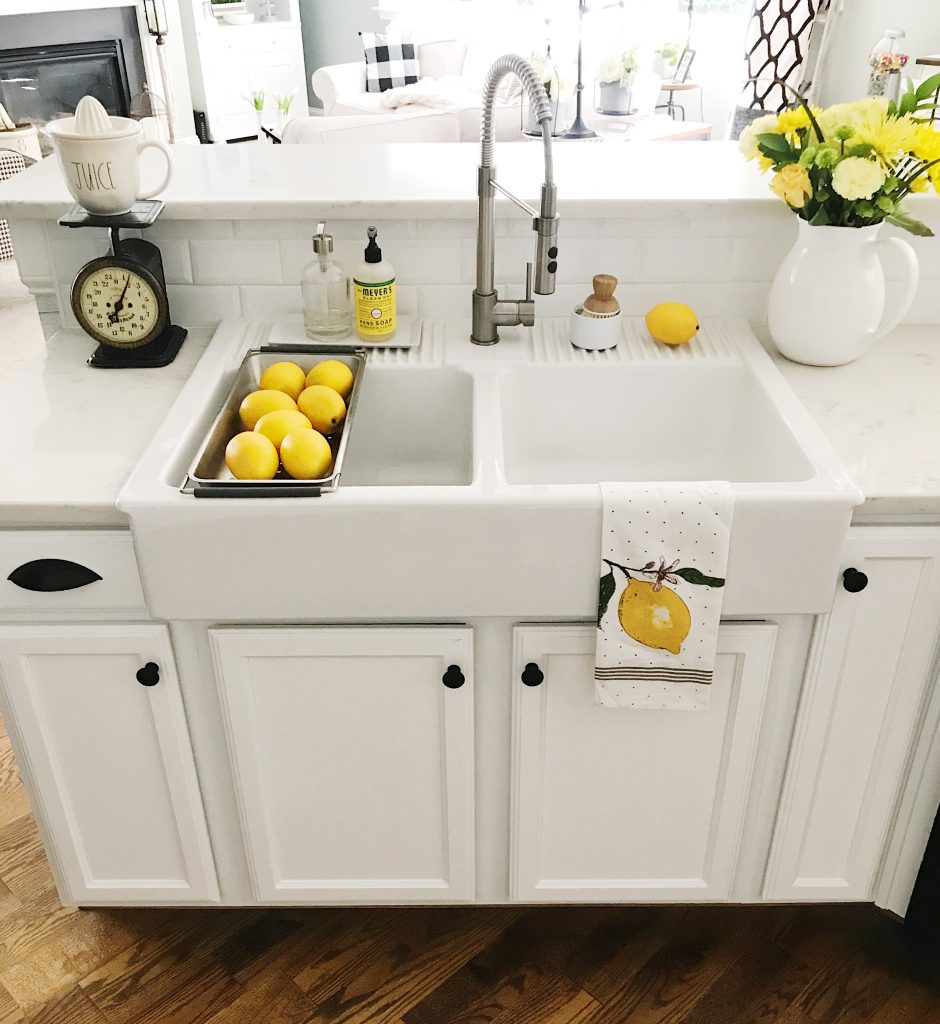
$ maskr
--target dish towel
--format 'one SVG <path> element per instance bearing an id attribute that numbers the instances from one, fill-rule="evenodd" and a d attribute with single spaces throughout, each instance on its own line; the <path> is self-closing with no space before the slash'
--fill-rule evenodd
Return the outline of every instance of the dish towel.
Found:
<path id="1" fill-rule="evenodd" d="M 600 484 L 603 504 L 600 583 L 595 668 L 595 704 L 608 708 L 708 711 L 733 515 L 733 494 L 729 483 L 705 482 L 651 485 L 616 483 Z"/>

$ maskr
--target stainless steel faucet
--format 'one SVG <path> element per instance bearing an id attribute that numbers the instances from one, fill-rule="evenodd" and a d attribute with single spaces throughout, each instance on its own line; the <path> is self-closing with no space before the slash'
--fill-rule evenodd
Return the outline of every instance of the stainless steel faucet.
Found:
<path id="1" fill-rule="evenodd" d="M 480 345 L 491 345 L 499 341 L 498 326 L 531 325 L 535 322 L 535 305 L 533 297 L 533 263 L 527 263 L 526 296 L 521 300 L 500 300 L 494 286 L 495 236 L 495 197 L 497 191 L 511 200 L 533 217 L 533 230 L 537 232 L 534 290 L 537 294 L 554 294 L 557 251 L 558 216 L 556 210 L 556 188 L 554 184 L 551 136 L 552 107 L 535 69 L 521 56 L 510 54 L 499 58 L 488 71 L 484 87 L 481 132 L 481 159 L 478 175 L 478 207 L 476 281 L 473 297 L 471 342 Z M 497 183 L 493 157 L 495 140 L 494 111 L 496 91 L 503 78 L 509 74 L 515 74 L 529 94 L 530 105 L 541 128 L 544 154 L 544 181 L 541 187 L 540 210 L 536 211 Z"/>

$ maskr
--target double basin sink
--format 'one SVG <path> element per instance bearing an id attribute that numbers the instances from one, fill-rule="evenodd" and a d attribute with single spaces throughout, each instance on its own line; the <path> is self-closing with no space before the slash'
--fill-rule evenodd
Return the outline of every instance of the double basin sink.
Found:
<path id="1" fill-rule="evenodd" d="M 514 329 L 492 350 L 470 346 L 465 323 L 425 323 L 418 351 L 374 353 L 364 375 L 339 490 L 318 499 L 241 499 L 201 501 L 178 491 L 186 467 L 244 352 L 265 339 L 261 324 L 223 323 L 189 382 L 122 492 L 118 505 L 129 514 L 149 603 L 154 614 L 170 619 L 408 619 L 508 615 L 523 618 L 591 618 L 595 611 L 600 535 L 600 482 L 731 481 L 735 494 L 735 515 L 724 605 L 725 614 L 817 613 L 829 607 L 852 509 L 862 498 L 837 458 L 743 320 L 711 323 L 692 345 L 674 351 L 654 344 L 635 323 L 626 323 L 622 344 L 608 353 L 581 353 L 568 346 L 562 321 L 544 321 L 532 332 Z"/>

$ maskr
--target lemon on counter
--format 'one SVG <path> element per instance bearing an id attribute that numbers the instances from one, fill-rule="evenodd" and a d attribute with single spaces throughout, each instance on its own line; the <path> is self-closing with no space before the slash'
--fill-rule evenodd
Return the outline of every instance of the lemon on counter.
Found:
<path id="1" fill-rule="evenodd" d="M 262 372 L 259 383 L 260 389 L 281 391 L 290 396 L 295 402 L 306 385 L 306 376 L 302 368 L 295 363 L 287 361 L 283 361 L 271 365 Z"/>
<path id="2" fill-rule="evenodd" d="M 290 396 L 281 391 L 269 389 L 250 392 L 243 400 L 239 408 L 239 417 L 247 430 L 253 431 L 258 421 L 267 413 L 278 410 L 297 410 L 297 404 Z"/>
<path id="3" fill-rule="evenodd" d="M 652 337 L 663 344 L 675 346 L 687 343 L 696 335 L 699 329 L 698 317 L 689 306 L 679 303 L 659 303 L 646 314 L 645 323 Z"/>
<path id="4" fill-rule="evenodd" d="M 354 375 L 351 369 L 344 363 L 338 360 L 330 359 L 321 362 L 314 366 L 306 376 L 306 386 L 323 385 L 331 388 L 335 391 L 345 400 L 351 392 L 354 380 Z"/>
<path id="5" fill-rule="evenodd" d="M 292 478 L 300 480 L 320 479 L 328 474 L 332 461 L 332 453 L 329 443 L 321 433 L 314 429 L 304 430 L 289 431 L 281 444 L 280 455 L 285 470 Z"/>
<path id="6" fill-rule="evenodd" d="M 278 452 L 273 442 L 265 435 L 251 431 L 236 434 L 228 443 L 225 450 L 225 461 L 228 468 L 238 480 L 271 480 L 277 472 L 279 465 Z"/>
<path id="7" fill-rule="evenodd" d="M 267 413 L 258 420 L 254 429 L 269 439 L 279 450 L 286 435 L 291 431 L 303 429 L 312 430 L 312 425 L 307 417 L 299 411 L 294 409 L 282 409 Z"/>
<path id="8" fill-rule="evenodd" d="M 618 615 L 622 627 L 629 636 L 642 645 L 655 649 L 666 650 L 675 655 L 680 653 L 681 645 L 688 635 L 691 627 L 691 617 L 688 607 L 679 595 L 669 587 L 662 586 L 657 590 L 652 582 L 631 579 L 622 594 L 619 604 Z"/>
<path id="9" fill-rule="evenodd" d="M 333 434 L 341 427 L 346 415 L 346 407 L 343 398 L 333 389 L 324 385 L 318 384 L 306 388 L 301 394 L 297 404 L 299 409 L 311 422 L 315 430 L 325 435 Z"/>

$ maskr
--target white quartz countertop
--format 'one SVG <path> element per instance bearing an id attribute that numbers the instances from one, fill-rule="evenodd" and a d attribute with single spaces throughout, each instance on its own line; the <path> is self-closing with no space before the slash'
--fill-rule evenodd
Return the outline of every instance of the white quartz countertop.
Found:
<path id="1" fill-rule="evenodd" d="M 247 219 L 355 216 L 365 211 L 385 218 L 431 216 L 476 217 L 476 174 L 480 147 L 470 143 L 341 145 L 285 145 L 173 146 L 174 174 L 168 189 L 159 197 L 166 201 L 164 219 Z M 744 163 L 735 143 L 559 142 L 553 148 L 561 214 L 598 217 L 620 214 L 640 215 L 654 203 L 656 216 L 663 215 L 663 204 L 680 206 L 736 203 L 780 205 L 753 164 Z M 58 218 L 71 203 L 58 163 L 51 157 L 0 185 L 0 216 L 25 219 Z M 529 141 L 496 145 L 496 163 L 499 182 L 531 203 L 537 203 L 542 176 L 542 147 Z M 144 181 L 157 177 L 159 156 L 155 155 L 149 172 L 145 166 Z"/>
<path id="2" fill-rule="evenodd" d="M 126 525 L 126 517 L 115 508 L 116 496 L 207 345 L 210 331 L 192 330 L 176 362 L 163 369 L 111 371 L 88 368 L 84 362 L 95 345 L 80 331 L 62 331 L 28 358 L 0 358 L 0 402 L 9 431 L 0 449 L 0 527 Z M 856 518 L 940 518 L 940 327 L 901 327 L 853 365 L 827 369 L 800 366 L 777 357 L 778 367 L 843 459 L 867 498 Z"/>

